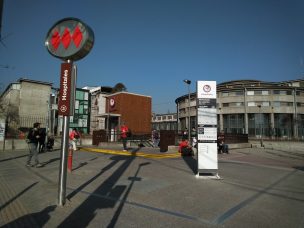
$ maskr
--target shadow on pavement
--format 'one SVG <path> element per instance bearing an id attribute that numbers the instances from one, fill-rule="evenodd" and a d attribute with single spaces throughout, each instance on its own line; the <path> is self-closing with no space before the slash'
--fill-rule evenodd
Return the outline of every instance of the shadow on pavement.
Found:
<path id="1" fill-rule="evenodd" d="M 193 158 L 195 157 L 192 156 L 182 156 L 183 159 L 188 166 L 192 171 L 195 174 L 197 174 L 197 170 L 198 168 L 197 164 L 197 160 Z"/>
<path id="2" fill-rule="evenodd" d="M 18 157 L 13 157 L 5 159 L 0 160 L 0 162 L 3 162 L 16 159 L 18 158 L 27 157 L 28 155 L 27 153 L 26 155 L 16 156 Z"/>
<path id="3" fill-rule="evenodd" d="M 2 205 L 0 207 L 0 211 L 2 210 L 7 206 L 17 199 L 19 197 L 22 195 L 38 183 L 39 182 L 36 182 L 32 184 L 23 190 L 11 199 Z"/>
<path id="4" fill-rule="evenodd" d="M 54 158 L 52 159 L 48 160 L 50 161 L 44 162 L 41 164 L 44 166 L 53 162 L 58 161 L 61 159 L 59 158 Z"/>
<path id="5" fill-rule="evenodd" d="M 56 206 L 54 205 L 47 207 L 41 211 L 39 212 L 25 215 L 5 225 L 4 227 L 43 227 L 47 222 L 50 218 L 50 217 L 49 213 L 55 210 Z"/>
<path id="6" fill-rule="evenodd" d="M 139 164 L 138 168 L 134 176 L 128 178 L 131 182 L 131 183 L 128 188 L 123 197 L 120 201 L 119 207 L 117 209 L 114 215 L 111 220 L 110 224 L 106 227 L 115 227 L 115 225 L 117 221 L 125 203 L 132 188 L 135 181 L 141 181 L 141 178 L 137 176 L 140 170 L 143 166 L 151 164 L 150 162 L 146 162 L 144 163 Z"/>
<path id="7" fill-rule="evenodd" d="M 74 171 L 88 164 L 87 162 L 81 162 L 77 167 L 72 169 L 72 171 Z"/>
<path id="8" fill-rule="evenodd" d="M 70 199 L 83 189 L 89 184 L 95 180 L 106 171 L 110 169 L 119 163 L 123 163 L 115 170 L 113 170 L 112 175 L 107 178 L 99 187 L 97 187 L 95 191 L 91 193 L 86 200 L 67 217 L 65 219 L 58 227 L 87 227 L 92 219 L 93 220 L 96 214 L 98 209 L 113 208 L 120 198 L 123 193 L 127 187 L 126 185 L 115 185 L 116 183 L 132 162 L 136 157 L 134 156 L 123 156 L 119 155 L 110 157 L 113 161 L 99 172 L 99 173 L 72 192 L 67 198 Z M 117 219 L 119 213 L 116 213 L 112 220 L 115 219 L 114 224 Z M 137 153 L 134 151 L 133 154 Z"/>

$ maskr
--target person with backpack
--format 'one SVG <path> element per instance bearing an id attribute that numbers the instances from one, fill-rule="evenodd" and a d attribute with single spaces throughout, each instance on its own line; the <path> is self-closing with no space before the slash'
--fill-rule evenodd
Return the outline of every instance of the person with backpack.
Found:
<path id="1" fill-rule="evenodd" d="M 26 166 L 29 167 L 35 166 L 37 168 L 42 167 L 42 164 L 39 163 L 38 154 L 39 153 L 38 149 L 38 145 L 40 137 L 40 130 L 39 132 L 40 127 L 40 123 L 37 122 L 33 124 L 33 128 L 31 128 L 27 136 L 27 141 L 29 149 L 29 155 L 27 161 Z M 31 159 L 34 158 L 34 165 L 31 165 Z"/>

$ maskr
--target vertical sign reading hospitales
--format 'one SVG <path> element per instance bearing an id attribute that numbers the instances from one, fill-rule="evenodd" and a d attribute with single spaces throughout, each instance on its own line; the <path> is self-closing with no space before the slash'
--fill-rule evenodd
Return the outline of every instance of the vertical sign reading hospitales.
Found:
<path id="1" fill-rule="evenodd" d="M 59 174 L 59 180 L 58 203 L 61 206 L 65 204 L 67 167 L 67 162 L 69 142 L 69 117 L 74 115 L 75 94 L 76 84 L 76 66 L 71 63 L 74 61 L 80 60 L 88 54 L 92 48 L 94 43 L 94 34 L 91 28 L 77 18 L 65 18 L 54 24 L 48 32 L 45 41 L 45 45 L 49 53 L 55 57 L 67 62 L 62 64 L 61 64 L 60 87 L 58 107 L 58 114 L 63 116 L 62 140 L 61 149 L 61 154 Z"/>
<path id="2" fill-rule="evenodd" d="M 60 88 L 59 94 L 58 109 L 58 115 L 69 116 L 70 114 L 70 100 L 71 91 L 72 82 L 71 84 L 72 79 L 71 74 L 72 76 L 72 64 L 70 63 L 62 63 L 61 66 Z"/>
<path id="3" fill-rule="evenodd" d="M 198 154 L 198 173 L 217 173 L 218 168 L 217 153 L 217 121 L 216 98 L 216 81 L 197 81 L 197 124 Z"/>

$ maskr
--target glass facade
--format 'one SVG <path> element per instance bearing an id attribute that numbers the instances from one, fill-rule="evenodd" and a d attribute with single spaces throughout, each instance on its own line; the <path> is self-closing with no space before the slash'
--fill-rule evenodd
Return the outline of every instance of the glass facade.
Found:
<path id="1" fill-rule="evenodd" d="M 75 128 L 77 128 L 81 133 L 88 134 L 90 131 L 90 117 L 89 113 L 90 107 L 90 95 L 88 90 L 78 89 L 76 89 L 75 109 L 75 111 L 74 116 L 70 117 L 70 129 Z"/>
<path id="2" fill-rule="evenodd" d="M 225 133 L 229 133 L 242 134 L 245 132 L 244 118 L 244 114 L 225 114 L 227 115 L 223 115 L 223 128 Z"/>
<path id="3" fill-rule="evenodd" d="M 259 113 L 252 113 L 248 114 L 248 135 L 251 136 L 270 136 L 271 134 L 270 114 Z"/>
<path id="4" fill-rule="evenodd" d="M 298 134 L 299 138 L 304 139 L 304 116 L 303 114 L 299 114 L 297 117 L 297 126 Z"/>
<path id="5" fill-rule="evenodd" d="M 293 119 L 293 115 L 291 114 L 274 114 L 274 132 L 273 132 L 275 137 L 283 137 L 291 138 L 293 135 L 293 123 L 292 125 Z"/>

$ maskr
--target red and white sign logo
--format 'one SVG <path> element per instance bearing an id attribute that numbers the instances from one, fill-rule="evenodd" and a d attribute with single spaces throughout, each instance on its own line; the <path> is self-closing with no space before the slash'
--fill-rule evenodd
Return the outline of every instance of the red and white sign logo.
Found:
<path id="1" fill-rule="evenodd" d="M 211 86 L 209 85 L 205 85 L 204 84 L 203 89 L 205 92 L 210 92 L 211 90 Z"/>
<path id="2" fill-rule="evenodd" d="M 212 98 L 216 99 L 216 81 L 197 81 L 197 97 L 198 99 L 203 98 Z"/>
<path id="3" fill-rule="evenodd" d="M 69 29 L 70 28 L 65 28 L 64 32 L 60 35 L 59 31 L 56 28 L 53 32 L 51 39 L 51 44 L 56 52 L 56 50 L 57 50 L 61 42 L 63 46 L 66 50 L 71 44 L 71 42 L 72 40 L 77 49 L 78 48 L 83 38 L 82 33 L 78 25 L 72 34 Z"/>
<path id="4" fill-rule="evenodd" d="M 115 106 L 115 101 L 112 97 L 110 100 L 110 106 L 113 107 Z"/>
<path id="5" fill-rule="evenodd" d="M 75 61 L 80 59 L 84 57 L 89 53 L 93 46 L 94 40 L 94 34 L 91 28 L 78 19 L 74 18 L 66 18 L 59 21 L 48 31 L 45 43 L 45 45 L 50 54 L 54 56 L 63 60 L 70 60 Z"/>

